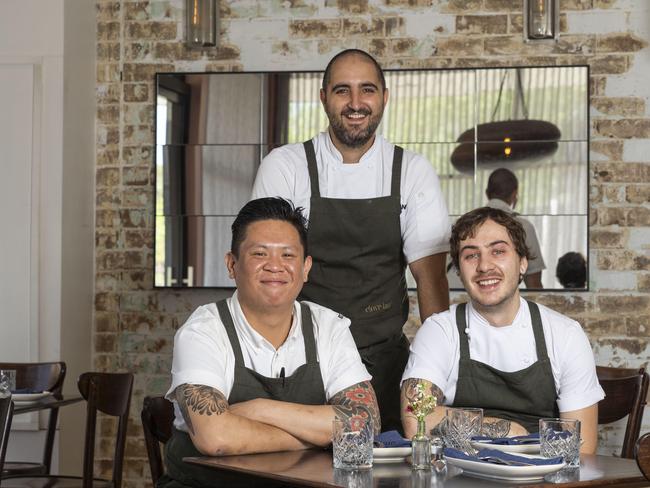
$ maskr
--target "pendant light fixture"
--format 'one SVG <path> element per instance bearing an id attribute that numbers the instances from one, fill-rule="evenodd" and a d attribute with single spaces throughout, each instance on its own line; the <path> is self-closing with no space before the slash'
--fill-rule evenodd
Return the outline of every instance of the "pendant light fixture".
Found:
<path id="1" fill-rule="evenodd" d="M 215 47 L 217 43 L 217 0 L 185 0 L 186 8 L 185 12 L 186 20 L 186 42 L 189 47 L 199 49 Z"/>
<path id="2" fill-rule="evenodd" d="M 552 123 L 546 121 L 529 119 L 528 109 L 524 96 L 520 70 L 516 68 L 516 92 L 523 114 L 523 118 L 500 121 L 494 121 L 500 105 L 505 81 L 507 76 L 507 71 L 501 81 L 497 102 L 492 114 L 492 121 L 477 125 L 465 131 L 458 137 L 457 142 L 461 143 L 456 147 L 451 156 L 451 162 L 457 171 L 462 173 L 471 174 L 480 167 L 491 166 L 499 167 L 523 161 L 531 162 L 554 154 L 557 150 L 561 133 L 558 127 Z"/>
<path id="3" fill-rule="evenodd" d="M 559 29 L 559 0 L 524 0 L 524 37 L 526 41 L 545 40 L 557 40 Z"/>

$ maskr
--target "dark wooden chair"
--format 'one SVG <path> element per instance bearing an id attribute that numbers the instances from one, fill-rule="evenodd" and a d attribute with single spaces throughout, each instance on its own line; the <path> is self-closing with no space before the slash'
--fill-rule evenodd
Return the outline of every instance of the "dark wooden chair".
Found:
<path id="1" fill-rule="evenodd" d="M 50 391 L 56 398 L 61 398 L 63 385 L 66 373 L 66 364 L 62 362 L 44 362 L 40 363 L 0 363 L 0 370 L 16 370 L 16 382 L 15 391 L 28 393 Z M 58 408 L 49 409 L 49 416 L 42 461 L 41 463 L 25 462 L 6 462 L 0 476 L 17 475 L 50 474 L 52 456 L 59 412 Z"/>
<path id="2" fill-rule="evenodd" d="M 6 452 L 11 424 L 13 409 L 13 403 L 10 395 L 0 399 L 0 473 L 3 469 Z"/>
<path id="3" fill-rule="evenodd" d="M 83 473 L 82 477 L 74 476 L 42 475 L 38 476 L 12 476 L 2 479 L 2 488 L 41 488 L 70 487 L 94 488 L 101 487 L 120 488 L 122 483 L 122 471 L 127 429 L 127 425 L 133 381 L 133 375 L 129 373 L 105 373 L 91 372 L 82 374 L 78 381 L 78 387 L 81 394 L 87 402 L 87 412 L 83 462 Z M 98 412 L 118 418 L 118 424 L 113 461 L 112 480 L 102 480 L 93 478 L 96 424 Z"/>
<path id="4" fill-rule="evenodd" d="M 646 433 L 637 440 L 635 447 L 635 458 L 638 466 L 640 470 L 643 474 L 647 480 L 650 480 L 650 433 Z"/>
<path id="5" fill-rule="evenodd" d="M 620 457 L 634 459 L 634 448 L 639 435 L 648 388 L 649 378 L 644 368 L 632 369 L 597 366 L 597 377 L 606 395 L 606 397 L 598 403 L 598 424 L 606 424 L 617 421 L 627 416 L 627 423 Z"/>
<path id="6" fill-rule="evenodd" d="M 144 398 L 141 416 L 145 440 L 153 484 L 164 474 L 164 466 L 161 451 L 161 444 L 165 444 L 170 438 L 172 434 L 174 415 L 174 411 L 173 404 L 161 396 L 148 396 Z"/>

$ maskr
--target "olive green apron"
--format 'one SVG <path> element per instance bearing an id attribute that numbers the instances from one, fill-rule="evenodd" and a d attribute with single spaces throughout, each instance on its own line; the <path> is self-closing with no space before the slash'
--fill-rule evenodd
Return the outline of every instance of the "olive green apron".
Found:
<path id="1" fill-rule="evenodd" d="M 503 372 L 483 363 L 470 359 L 469 342 L 467 337 L 466 304 L 459 304 L 456 310 L 456 319 L 460 342 L 460 357 L 457 387 L 453 407 L 483 407 L 484 416 L 501 418 L 517 422 L 523 426 L 530 432 L 538 432 L 538 418 L 547 417 L 558 417 L 559 413 L 556 401 L 557 397 L 551 364 L 548 355 L 539 309 L 535 303 L 527 300 L 530 312 L 533 331 L 536 345 L 537 361 L 523 370 L 512 372 Z"/>
<path id="2" fill-rule="evenodd" d="M 268 378 L 246 367 L 234 324 L 225 299 L 217 303 L 219 314 L 228 335 L 235 357 L 234 380 L 232 389 L 228 399 L 230 405 L 258 398 L 263 398 L 296 403 L 315 405 L 327 404 L 324 387 L 317 356 L 311 312 L 307 304 L 301 304 L 302 330 L 304 340 L 306 363 L 302 365 L 290 376 L 282 378 Z M 184 463 L 182 458 L 193 456 L 203 456 L 194 446 L 188 434 L 175 429 L 172 437 L 165 446 L 165 461 L 167 472 L 156 486 L 168 488 L 195 487 L 242 487 L 261 486 L 265 487 L 282 486 L 269 480 L 259 481 L 241 474 L 214 470 Z"/>
<path id="3" fill-rule="evenodd" d="M 312 140 L 304 142 L 311 187 L 310 210 L 308 233 L 308 251 L 313 261 L 308 281 L 303 288 L 301 297 L 339 312 L 351 320 L 351 331 L 362 358 L 372 377 L 372 383 L 377 395 L 382 419 L 382 430 L 401 429 L 399 398 L 399 383 L 408 358 L 408 341 L 401 331 L 408 317 L 408 299 L 405 275 L 406 260 L 403 251 L 400 222 L 400 186 L 403 148 L 395 146 L 392 164 L 391 192 L 389 196 L 366 199 L 348 199 L 322 198 L 320 192 L 317 163 Z"/>

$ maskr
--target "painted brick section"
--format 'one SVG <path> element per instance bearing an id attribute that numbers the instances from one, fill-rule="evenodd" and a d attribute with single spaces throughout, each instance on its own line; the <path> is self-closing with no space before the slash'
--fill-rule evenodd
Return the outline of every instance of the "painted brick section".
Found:
<path id="1" fill-rule="evenodd" d="M 387 68 L 430 68 L 586 64 L 590 66 L 590 268 L 591 290 L 587 293 L 536 293 L 528 296 L 580 321 L 591 340 L 597 364 L 634 367 L 650 364 L 650 164 L 647 156 L 650 145 L 648 32 L 638 20 L 648 13 L 643 0 L 561 0 L 560 42 L 524 43 L 522 0 L 220 0 L 219 47 L 209 50 L 190 50 L 182 43 L 184 0 L 96 0 L 96 97 L 96 184 L 94 362 L 96 369 L 137 371 L 124 472 L 126 488 L 142 488 L 151 486 L 139 418 L 143 396 L 164 393 L 168 387 L 174 333 L 197 306 L 214 300 L 214 290 L 175 291 L 153 289 L 154 223 L 154 77 L 157 72 L 300 70 L 322 69 L 333 54 L 350 46 L 368 50 Z M 97 468 L 108 475 L 111 455 L 108 440 L 115 433 L 115 423 L 103 418 L 100 423 Z M 601 452 L 620 451 L 620 426 L 600 429 Z M 411 312 L 404 331 L 412 338 L 419 326 L 417 298 L 411 294 Z M 451 298 L 456 302 L 466 297 L 457 293 Z M 649 418 L 642 429 L 650 430 Z"/>

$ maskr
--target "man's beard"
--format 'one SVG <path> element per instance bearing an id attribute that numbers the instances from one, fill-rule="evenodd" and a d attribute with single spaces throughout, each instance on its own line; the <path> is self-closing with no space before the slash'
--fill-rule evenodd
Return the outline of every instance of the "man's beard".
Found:
<path id="1" fill-rule="evenodd" d="M 377 115 L 373 116 L 371 111 L 366 109 L 354 110 L 347 109 L 338 116 L 328 113 L 328 118 L 330 122 L 330 126 L 337 139 L 346 146 L 352 148 L 358 148 L 364 146 L 374 135 L 377 128 L 381 121 L 383 111 Z M 347 129 L 343 123 L 343 117 L 358 113 L 369 117 L 368 124 L 365 129 Z"/>

